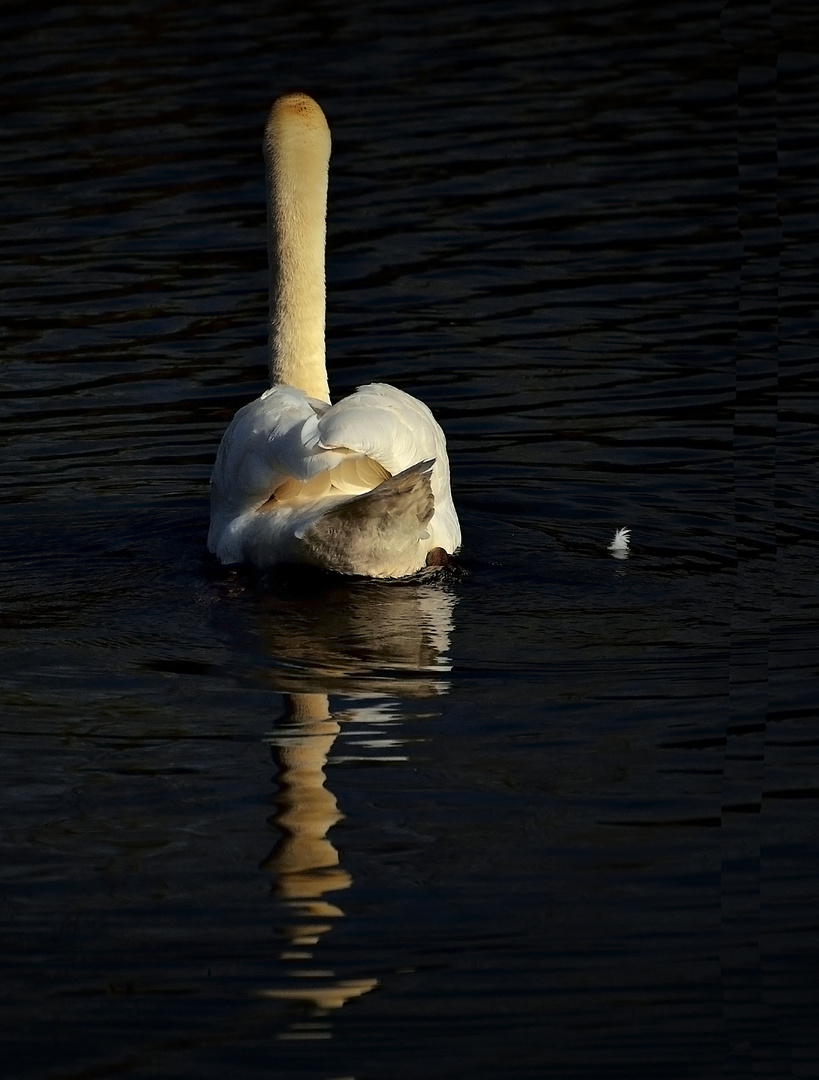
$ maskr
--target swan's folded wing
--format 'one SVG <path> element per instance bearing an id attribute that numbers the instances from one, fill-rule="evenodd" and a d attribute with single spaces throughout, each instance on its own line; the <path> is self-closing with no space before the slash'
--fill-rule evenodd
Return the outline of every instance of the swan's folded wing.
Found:
<path id="1" fill-rule="evenodd" d="M 427 406 L 413 397 L 389 385 L 371 384 L 362 387 L 317 417 L 316 424 L 322 446 L 329 449 L 345 448 L 349 452 L 361 454 L 376 462 L 394 476 L 420 461 L 434 461 L 431 479 L 435 510 L 430 526 L 431 544 L 452 553 L 461 545 L 460 527 L 451 497 L 447 448 L 443 432 Z"/>
<path id="2" fill-rule="evenodd" d="M 393 476 L 421 460 L 429 459 L 446 460 L 445 437 L 430 411 L 422 402 L 391 386 L 383 384 L 372 384 L 357 388 L 355 393 L 337 403 L 315 420 L 321 447 L 331 451 L 343 449 L 373 458 Z"/>
<path id="3" fill-rule="evenodd" d="M 213 494 L 234 506 L 248 508 L 266 500 L 275 488 L 290 476 L 302 474 L 312 475 L 309 466 L 310 453 L 305 446 L 302 431 L 306 424 L 314 433 L 318 411 L 328 408 L 324 403 L 314 402 L 299 390 L 287 387 L 275 387 L 238 411 L 225 433 L 218 452 L 211 479 Z"/>

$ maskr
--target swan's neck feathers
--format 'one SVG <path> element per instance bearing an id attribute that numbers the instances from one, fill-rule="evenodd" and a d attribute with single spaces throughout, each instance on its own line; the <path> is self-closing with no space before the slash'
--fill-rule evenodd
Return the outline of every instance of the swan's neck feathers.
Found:
<path id="1" fill-rule="evenodd" d="M 325 259 L 328 171 L 331 143 L 328 125 L 320 107 L 308 96 L 296 93 L 279 99 L 272 110 L 266 128 L 264 145 L 267 170 L 268 248 L 270 267 L 270 304 L 269 349 L 271 382 L 293 386 L 322 401 L 330 401 L 325 358 Z"/>

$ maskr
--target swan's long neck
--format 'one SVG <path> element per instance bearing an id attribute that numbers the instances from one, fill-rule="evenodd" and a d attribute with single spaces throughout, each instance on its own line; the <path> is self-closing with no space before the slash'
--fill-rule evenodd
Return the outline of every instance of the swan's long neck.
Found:
<path id="1" fill-rule="evenodd" d="M 268 250 L 270 276 L 269 364 L 272 382 L 293 386 L 322 401 L 330 401 L 325 358 L 325 259 L 328 170 L 331 144 L 328 125 L 320 107 L 306 94 L 289 94 L 274 102 L 267 124 L 264 143 L 267 182 Z"/>

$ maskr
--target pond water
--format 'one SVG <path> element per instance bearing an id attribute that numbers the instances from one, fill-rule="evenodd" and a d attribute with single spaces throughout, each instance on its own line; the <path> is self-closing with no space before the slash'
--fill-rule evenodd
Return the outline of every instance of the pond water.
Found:
<path id="1" fill-rule="evenodd" d="M 819 1076 L 819 806 L 816 273 L 819 256 L 819 15 L 814 6 L 596 0 L 370 4 L 184 3 L 50 4 L 3 8 L 2 271 L 0 605 L 3 776 L 0 930 L 3 1076 L 18 1078 L 256 1078 L 358 1080 Z M 446 430 L 465 541 L 458 571 L 433 580 L 381 585 L 283 573 L 265 581 L 215 567 L 205 553 L 210 465 L 229 417 L 265 387 L 266 266 L 261 132 L 271 98 L 294 87 L 318 97 L 333 129 L 328 256 L 330 385 L 338 397 L 364 381 L 389 381 L 427 401 Z M 627 559 L 608 551 L 615 528 L 633 530 Z"/>

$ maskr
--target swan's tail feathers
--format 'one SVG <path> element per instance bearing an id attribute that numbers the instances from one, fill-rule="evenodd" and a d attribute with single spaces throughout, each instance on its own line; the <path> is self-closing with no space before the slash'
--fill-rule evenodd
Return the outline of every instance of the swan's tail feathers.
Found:
<path id="1" fill-rule="evenodd" d="M 434 463 L 432 459 L 417 463 L 381 483 L 371 491 L 353 498 L 329 510 L 303 532 L 302 540 L 318 564 L 345 574 L 363 574 L 374 577 L 404 576 L 413 573 L 424 565 L 426 555 L 421 542 L 429 537 L 426 528 L 434 512 L 434 498 L 431 487 L 431 473 Z"/>

